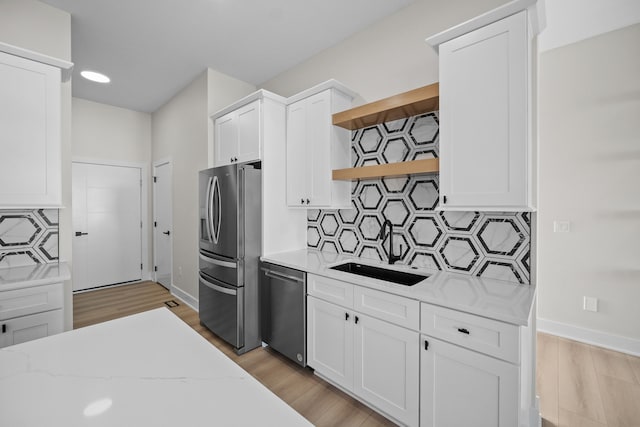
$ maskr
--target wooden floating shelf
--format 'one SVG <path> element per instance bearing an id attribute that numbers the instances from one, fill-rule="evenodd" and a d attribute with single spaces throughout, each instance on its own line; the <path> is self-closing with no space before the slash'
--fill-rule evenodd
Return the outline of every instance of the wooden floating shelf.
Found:
<path id="1" fill-rule="evenodd" d="M 430 85 L 419 88 L 403 93 L 337 113 L 332 116 L 334 125 L 351 130 L 359 129 L 387 122 L 438 110 L 439 106 L 439 84 L 435 83 Z"/>
<path id="2" fill-rule="evenodd" d="M 406 175 L 413 174 L 430 173 L 439 171 L 439 159 L 433 158 L 402 162 L 385 164 L 333 170 L 332 175 L 332 180 L 342 180 L 365 179 Z"/>

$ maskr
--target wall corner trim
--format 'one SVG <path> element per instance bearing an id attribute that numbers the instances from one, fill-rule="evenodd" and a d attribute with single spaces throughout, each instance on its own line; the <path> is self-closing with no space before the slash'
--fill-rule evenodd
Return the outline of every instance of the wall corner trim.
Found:
<path id="1" fill-rule="evenodd" d="M 194 297 L 181 289 L 172 283 L 170 293 L 178 298 L 183 302 L 193 309 L 197 312 L 199 312 L 199 300 Z"/>
<path id="2" fill-rule="evenodd" d="M 545 319 L 538 317 L 537 322 L 537 331 L 546 333 L 601 347 L 620 352 L 636 356 L 640 356 L 640 340 L 610 334 L 595 330 L 583 328 L 577 326 Z"/>

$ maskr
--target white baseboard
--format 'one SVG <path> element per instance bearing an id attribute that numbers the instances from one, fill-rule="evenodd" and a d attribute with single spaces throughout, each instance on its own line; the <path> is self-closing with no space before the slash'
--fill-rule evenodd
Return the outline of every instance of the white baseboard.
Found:
<path id="1" fill-rule="evenodd" d="M 199 303 L 198 300 L 189 294 L 172 284 L 171 286 L 170 293 L 178 298 L 186 304 L 197 312 L 198 312 Z"/>
<path id="2" fill-rule="evenodd" d="M 538 318 L 537 321 L 537 330 L 543 332 L 581 342 L 629 354 L 636 356 L 640 356 L 640 341 L 630 338 L 613 335 L 598 331 L 579 327 L 559 322 Z"/>

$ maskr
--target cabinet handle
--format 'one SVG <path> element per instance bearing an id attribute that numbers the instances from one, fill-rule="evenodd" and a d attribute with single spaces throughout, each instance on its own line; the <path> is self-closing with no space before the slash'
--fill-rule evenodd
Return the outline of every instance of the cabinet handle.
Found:
<path id="1" fill-rule="evenodd" d="M 305 202 L 303 198 L 301 198 L 301 204 L 304 204 Z"/>
<path id="2" fill-rule="evenodd" d="M 458 328 L 457 330 L 461 333 L 463 333 L 469 335 L 470 333 L 470 331 L 468 329 L 464 328 Z"/>
<path id="3" fill-rule="evenodd" d="M 350 316 L 348 313 L 345 313 L 345 319 L 347 322 Z"/>
<path id="4" fill-rule="evenodd" d="M 306 199 L 306 203 L 307 205 L 310 204 L 310 199 Z"/>
<path id="5" fill-rule="evenodd" d="M 355 316 L 355 323 L 356 325 L 359 321 L 359 317 L 357 316 Z"/>
<path id="6" fill-rule="evenodd" d="M 231 157 L 230 160 L 230 162 L 233 162 L 233 157 Z"/>
<path id="7" fill-rule="evenodd" d="M 443 194 L 442 199 L 443 204 L 446 204 L 447 202 L 447 197 L 448 196 L 444 195 Z"/>
<path id="8" fill-rule="evenodd" d="M 424 342 L 424 350 L 428 350 L 429 344 L 429 343 L 426 339 Z"/>
<path id="9" fill-rule="evenodd" d="M 2 332 L 3 334 L 6 333 L 6 324 L 3 324 L 2 327 Z"/>

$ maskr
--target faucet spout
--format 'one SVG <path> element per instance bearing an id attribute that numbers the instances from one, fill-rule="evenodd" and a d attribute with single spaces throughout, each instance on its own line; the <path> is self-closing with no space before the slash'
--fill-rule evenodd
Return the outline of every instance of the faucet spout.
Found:
<path id="1" fill-rule="evenodd" d="M 388 219 L 386 219 L 381 227 L 379 239 L 383 240 L 386 236 L 385 232 L 388 227 L 389 242 L 388 261 L 389 264 L 393 264 L 402 258 L 402 244 L 400 248 L 401 252 L 400 255 L 393 255 L 393 226 L 392 222 Z"/>

